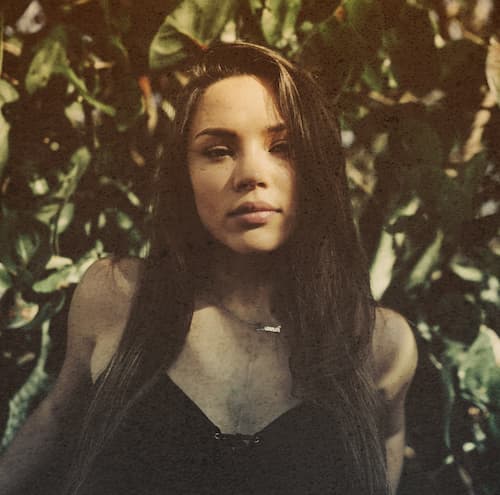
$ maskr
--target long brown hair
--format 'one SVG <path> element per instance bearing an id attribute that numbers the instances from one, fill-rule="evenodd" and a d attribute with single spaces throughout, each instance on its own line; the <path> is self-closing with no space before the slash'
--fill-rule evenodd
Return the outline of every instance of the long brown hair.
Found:
<path id="1" fill-rule="evenodd" d="M 274 89 L 278 109 L 287 126 L 293 159 L 298 177 L 299 201 L 297 224 L 291 237 L 280 251 L 275 283 L 275 314 L 290 331 L 291 345 L 290 365 L 295 393 L 332 411 L 336 418 L 352 471 L 352 492 L 377 495 L 388 492 L 383 447 L 378 423 L 379 409 L 373 379 L 371 352 L 375 305 L 371 296 L 366 261 L 359 244 L 351 210 L 348 187 L 338 125 L 320 88 L 307 73 L 269 49 L 248 43 L 218 44 L 209 49 L 191 69 L 189 82 L 179 97 L 176 116 L 165 158 L 158 172 L 150 253 L 146 260 L 128 322 L 117 351 L 102 377 L 86 416 L 77 462 L 70 478 L 68 493 L 75 494 L 91 472 L 93 463 L 129 409 L 148 389 L 179 353 L 190 327 L 195 296 L 210 260 L 210 248 L 213 241 L 203 228 L 197 215 L 187 169 L 186 145 L 190 121 L 200 97 L 208 86 L 219 80 L 236 75 L 250 74 L 268 81 Z"/>

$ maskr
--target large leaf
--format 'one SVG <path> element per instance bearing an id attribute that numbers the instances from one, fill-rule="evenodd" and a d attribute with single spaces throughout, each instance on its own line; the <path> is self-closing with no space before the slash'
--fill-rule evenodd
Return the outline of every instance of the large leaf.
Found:
<path id="1" fill-rule="evenodd" d="M 5 450 L 12 440 L 15 434 L 25 421 L 30 410 L 30 406 L 35 399 L 41 395 L 47 393 L 50 383 L 49 378 L 45 370 L 45 366 L 47 361 L 50 343 L 50 337 L 49 333 L 50 323 L 47 319 L 42 326 L 42 336 L 40 346 L 40 353 L 35 367 L 24 384 L 9 402 L 9 416 L 3 437 L 0 444 L 0 450 Z"/>
<path id="2" fill-rule="evenodd" d="M 82 276 L 90 265 L 99 258 L 102 253 L 99 244 L 94 249 L 89 252 L 76 263 L 65 263 L 58 268 L 55 272 L 51 274 L 46 278 L 35 283 L 33 288 L 36 292 L 43 293 L 51 293 L 67 287 L 71 284 L 75 284 L 79 282 Z"/>
<path id="3" fill-rule="evenodd" d="M 214 2 L 207 0 L 184 0 L 172 13 L 168 15 L 151 43 L 149 57 L 150 68 L 157 70 L 169 68 L 181 61 L 195 49 L 205 47 L 218 37 L 226 24 L 232 17 L 238 2 L 237 0 L 221 0 Z"/>
<path id="4" fill-rule="evenodd" d="M 391 152 L 397 156 L 400 165 L 417 168 L 424 167 L 440 167 L 444 158 L 444 153 L 442 143 L 439 135 L 433 126 L 423 118 L 414 117 L 413 107 L 402 106 L 399 110 L 398 114 L 394 120 L 395 126 L 391 129 L 390 140 Z M 426 172 L 422 170 L 424 176 Z"/>
<path id="5" fill-rule="evenodd" d="M 5 80 L 0 79 L 0 177 L 1 179 L 4 167 L 7 162 L 9 153 L 9 136 L 10 124 L 5 119 L 2 112 L 2 108 L 5 103 L 9 103 L 15 101 L 19 98 L 19 94 L 15 88 Z"/>
<path id="6" fill-rule="evenodd" d="M 392 71 L 401 88 L 407 89 L 418 95 L 424 94 L 436 86 L 439 74 L 439 67 L 436 49 L 434 43 L 434 32 L 427 10 L 406 4 L 400 11 L 396 26 L 384 32 L 385 44 L 390 57 Z"/>
<path id="7" fill-rule="evenodd" d="M 79 147 L 72 155 L 70 159 L 70 165 L 68 173 L 59 173 L 60 187 L 54 197 L 60 199 L 67 201 L 72 196 L 76 189 L 81 178 L 84 174 L 91 161 L 92 157 L 87 147 Z"/>
<path id="8" fill-rule="evenodd" d="M 43 206 L 35 213 L 34 217 L 49 226 L 53 227 L 56 233 L 60 234 L 64 232 L 70 224 L 73 218 L 75 209 L 73 203 L 69 202 L 70 203 L 51 203 Z"/>
<path id="9" fill-rule="evenodd" d="M 410 290 L 426 282 L 431 272 L 438 263 L 440 258 L 440 253 L 444 237 L 443 231 L 438 230 L 433 241 L 425 250 L 409 274 L 406 285 L 406 290 Z"/>
<path id="10" fill-rule="evenodd" d="M 12 279 L 6 267 L 1 263 L 0 264 L 0 300 L 2 296 L 3 296 L 7 289 L 9 289 L 12 285 Z"/>
<path id="11" fill-rule="evenodd" d="M 497 335 L 490 329 L 482 326 L 479 335 L 462 360 L 459 367 L 458 374 L 461 391 L 466 398 L 481 407 L 486 408 L 491 408 L 500 413 L 500 342 Z"/>
<path id="12" fill-rule="evenodd" d="M 39 304 L 38 311 L 32 320 L 18 326 L 18 329 L 24 331 L 29 331 L 33 330 L 38 331 L 45 322 L 53 317 L 61 311 L 64 305 L 66 296 L 64 291 L 54 291 L 49 300 Z"/>
<path id="13" fill-rule="evenodd" d="M 322 76 L 324 87 L 335 97 L 341 89 L 348 87 L 362 71 L 362 57 L 359 37 L 347 22 L 340 22 L 334 16 L 317 25 L 314 31 L 307 39 L 303 46 L 300 57 L 302 64 L 310 70 Z"/>
<path id="14" fill-rule="evenodd" d="M 46 225 L 32 218 L 29 212 L 20 213 L 11 211 L 4 208 L 2 222 L 0 222 L 0 260 L 12 275 L 17 278 L 20 284 L 30 287 L 33 281 L 44 268 L 51 254 L 50 239 L 50 230 Z"/>
<path id="15" fill-rule="evenodd" d="M 363 48 L 365 53 L 376 53 L 381 44 L 384 27 L 384 19 L 379 0 L 345 0 L 342 5 L 346 13 L 346 20 L 352 29 L 358 36 L 360 44 Z"/>
<path id="16" fill-rule="evenodd" d="M 323 21 L 331 15 L 332 15 L 337 8 L 341 2 L 341 0 L 323 1 L 325 0 L 302 0 L 302 5 L 300 13 L 300 19 L 311 22 L 316 23 Z"/>
<path id="17" fill-rule="evenodd" d="M 378 245 L 370 267 L 370 276 L 372 292 L 375 299 L 380 300 L 386 290 L 390 285 L 393 277 L 393 273 L 397 258 L 395 246 L 394 234 L 399 234 L 401 238 L 400 241 L 404 240 L 405 233 L 401 231 L 401 226 L 414 216 L 415 212 L 418 208 L 419 202 L 416 197 L 412 197 L 405 205 L 395 210 L 389 219 L 387 225 L 381 233 Z"/>
<path id="18" fill-rule="evenodd" d="M 68 81 L 72 83 L 79 93 L 88 103 L 108 116 L 114 117 L 116 113 L 116 109 L 112 106 L 104 103 L 100 101 L 91 94 L 87 88 L 85 81 L 75 73 L 75 72 L 72 68 L 65 64 L 56 64 L 53 71 L 64 76 Z"/>
<path id="19" fill-rule="evenodd" d="M 292 45 L 296 43 L 296 36 L 295 29 L 297 20 L 301 7 L 301 0 L 266 0 L 262 13 L 261 22 L 262 31 L 265 39 L 269 44 L 278 48 L 283 48 L 288 45 Z"/>
<path id="20" fill-rule="evenodd" d="M 25 86 L 28 93 L 31 94 L 38 90 L 47 86 L 48 82 L 53 74 L 59 72 L 61 67 L 68 66 L 68 62 L 66 50 L 67 42 L 67 35 L 65 30 L 61 25 L 57 25 L 43 40 L 37 48 L 36 53 L 31 63 L 25 79 Z"/>

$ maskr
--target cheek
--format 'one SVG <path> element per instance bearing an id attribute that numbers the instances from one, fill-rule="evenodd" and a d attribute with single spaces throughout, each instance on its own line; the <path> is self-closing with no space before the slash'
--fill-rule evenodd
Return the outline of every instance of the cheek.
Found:
<path id="1" fill-rule="evenodd" d="M 191 171 L 190 175 L 196 207 L 201 220 L 205 224 L 212 218 L 217 215 L 218 210 L 220 207 L 220 198 L 221 184 L 217 177 L 206 172 L 200 171 Z"/>

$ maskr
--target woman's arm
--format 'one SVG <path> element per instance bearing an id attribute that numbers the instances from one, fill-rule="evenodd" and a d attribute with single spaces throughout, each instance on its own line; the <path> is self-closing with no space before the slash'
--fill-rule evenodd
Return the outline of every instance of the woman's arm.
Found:
<path id="1" fill-rule="evenodd" d="M 113 265 L 111 260 L 105 259 L 94 263 L 89 269 L 76 289 L 72 299 L 68 320 L 68 334 L 65 358 L 61 371 L 51 391 L 25 423 L 0 461 L 0 493 L 4 495 L 13 495 L 31 493 L 43 493 L 36 485 L 47 469 L 58 472 L 55 468 L 64 464 L 65 459 L 70 457 L 72 444 L 69 439 L 77 437 L 82 414 L 86 407 L 92 382 L 92 370 L 96 365 L 103 366 L 102 352 L 97 349 L 105 347 L 100 342 L 109 342 L 125 323 L 130 294 L 125 275 L 132 269 L 128 266 Z"/>
<path id="2" fill-rule="evenodd" d="M 396 493 L 402 469 L 405 444 L 405 402 L 406 394 L 415 372 L 417 361 L 417 348 L 413 333 L 405 319 L 395 312 L 384 309 L 378 309 L 374 338 L 374 351 L 376 367 L 376 384 L 384 400 L 385 408 L 382 424 L 384 428 L 387 465 L 388 475 L 392 493 Z"/>

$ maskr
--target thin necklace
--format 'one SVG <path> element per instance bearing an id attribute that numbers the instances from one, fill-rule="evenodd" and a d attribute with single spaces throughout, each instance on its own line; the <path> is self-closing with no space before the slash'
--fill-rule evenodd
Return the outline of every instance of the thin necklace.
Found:
<path id="1" fill-rule="evenodd" d="M 229 316 L 233 319 L 241 323 L 251 327 L 256 331 L 263 332 L 280 333 L 282 328 L 281 324 L 275 326 L 266 324 L 259 322 L 247 320 L 240 317 L 221 302 L 216 303 L 217 308 L 218 307 Z"/>

